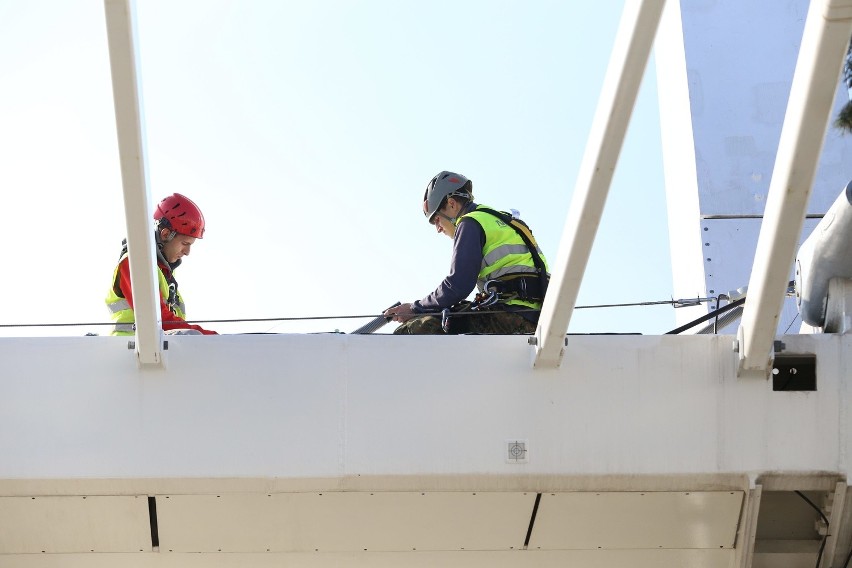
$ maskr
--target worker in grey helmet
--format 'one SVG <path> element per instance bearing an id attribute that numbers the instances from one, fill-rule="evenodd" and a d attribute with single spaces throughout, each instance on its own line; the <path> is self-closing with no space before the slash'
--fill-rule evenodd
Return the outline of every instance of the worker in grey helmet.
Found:
<path id="1" fill-rule="evenodd" d="M 437 232 L 453 239 L 453 251 L 449 273 L 434 291 L 422 299 L 388 309 L 384 315 L 402 324 L 393 332 L 399 334 L 475 333 L 486 334 L 503 334 L 534 333 L 549 277 L 546 260 L 527 225 L 516 216 L 474 202 L 472 182 L 463 175 L 443 170 L 427 184 L 422 206 L 424 215 Z M 478 293 L 472 302 L 466 301 L 475 288 Z"/>

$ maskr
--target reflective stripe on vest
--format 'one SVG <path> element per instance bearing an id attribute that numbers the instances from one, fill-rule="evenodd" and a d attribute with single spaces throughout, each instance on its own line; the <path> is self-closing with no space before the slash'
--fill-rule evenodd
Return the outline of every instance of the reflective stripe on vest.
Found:
<path id="1" fill-rule="evenodd" d="M 486 281 L 512 274 L 536 274 L 537 270 L 532 256 L 523 240 L 518 234 L 513 227 L 509 226 L 500 219 L 489 213 L 474 210 L 458 218 L 460 220 L 469 217 L 477 221 L 485 233 L 485 243 L 483 247 L 483 259 L 477 279 L 477 287 L 481 291 Z M 524 305 L 531 307 L 540 307 L 540 302 L 536 303 L 517 300 L 511 300 L 504 303 Z M 545 265 L 546 261 L 541 251 L 537 249 Z"/>
<path id="2" fill-rule="evenodd" d="M 111 313 L 114 314 L 117 312 L 124 310 L 131 309 L 129 302 L 124 298 L 121 298 L 116 301 L 106 304 Z"/>

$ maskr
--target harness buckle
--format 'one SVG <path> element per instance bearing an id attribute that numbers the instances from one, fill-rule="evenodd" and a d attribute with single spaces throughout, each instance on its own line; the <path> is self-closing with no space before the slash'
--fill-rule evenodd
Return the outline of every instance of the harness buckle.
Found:
<path id="1" fill-rule="evenodd" d="M 483 286 L 483 291 L 475 295 L 474 301 L 471 305 L 471 310 L 481 310 L 486 309 L 500 301 L 500 293 L 497 288 L 498 280 L 494 279 L 485 282 Z"/>

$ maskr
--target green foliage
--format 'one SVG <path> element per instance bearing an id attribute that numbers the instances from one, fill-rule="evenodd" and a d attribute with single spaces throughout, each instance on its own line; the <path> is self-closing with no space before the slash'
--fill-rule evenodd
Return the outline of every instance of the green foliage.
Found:
<path id="1" fill-rule="evenodd" d="M 852 100 L 842 108 L 834 122 L 834 126 L 846 133 L 852 133 Z"/>

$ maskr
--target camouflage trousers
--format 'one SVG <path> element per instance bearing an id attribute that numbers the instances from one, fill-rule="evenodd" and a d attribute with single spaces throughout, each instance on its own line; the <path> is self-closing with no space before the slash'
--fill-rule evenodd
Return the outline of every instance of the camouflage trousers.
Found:
<path id="1" fill-rule="evenodd" d="M 516 313 L 499 310 L 480 312 L 458 312 L 450 314 L 448 334 L 490 334 L 497 335 L 530 334 L 534 333 L 537 325 Z M 394 330 L 393 334 L 444 334 L 441 323 L 441 315 L 421 315 L 413 318 L 401 324 Z"/>

